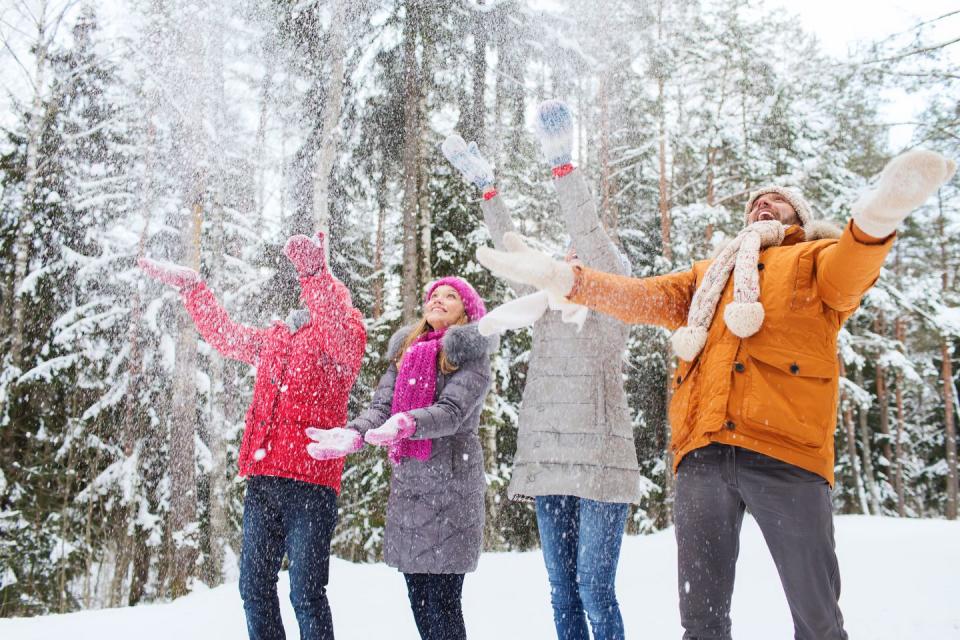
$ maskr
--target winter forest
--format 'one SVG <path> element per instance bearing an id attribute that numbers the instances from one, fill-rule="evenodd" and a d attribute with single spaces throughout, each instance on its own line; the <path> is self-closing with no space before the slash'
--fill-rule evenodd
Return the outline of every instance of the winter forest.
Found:
<path id="1" fill-rule="evenodd" d="M 326 231 L 333 272 L 348 286 L 369 333 L 364 365 L 350 398 L 350 417 L 363 409 L 387 363 L 382 356 L 393 331 L 416 316 L 423 286 L 440 275 L 467 276 L 492 308 L 515 294 L 474 260 L 476 249 L 491 242 L 477 205 L 481 195 L 446 162 L 438 146 L 453 131 L 478 143 L 496 167 L 497 185 L 520 230 L 559 255 L 566 246 L 547 164 L 540 157 L 529 125 L 531 110 L 547 97 L 564 99 L 576 115 L 575 163 L 586 172 L 605 223 L 640 277 L 686 268 L 740 228 L 749 189 L 773 181 L 799 186 L 822 218 L 843 223 L 850 203 L 893 155 L 918 145 L 960 159 L 960 10 L 917 22 L 834 57 L 791 14 L 759 0 L 117 0 L 7 0 L 0 4 L 2 106 L 0 128 L 0 617 L 29 616 L 167 600 L 236 575 L 244 480 L 237 477 L 238 448 L 255 373 L 249 365 L 224 359 L 199 337 L 175 292 L 145 277 L 135 263 L 143 255 L 197 268 L 236 320 L 261 327 L 283 317 L 298 301 L 282 248 L 288 235 Z M 834 513 L 957 519 L 957 348 L 960 344 L 960 245 L 960 178 L 955 177 L 907 221 L 876 285 L 841 333 Z M 633 327 L 623 366 L 645 496 L 628 514 L 627 534 L 645 535 L 670 527 L 672 498 L 666 407 L 674 360 L 663 328 Z M 531 331 L 507 333 L 493 359 L 495 381 L 480 422 L 487 482 L 485 551 L 527 550 L 539 545 L 533 507 L 507 499 Z M 355 563 L 380 559 L 390 467 L 382 450 L 369 447 L 347 459 L 333 554 Z M 883 105 L 899 95 L 920 104 L 911 122 L 892 122 Z M 893 145 L 890 130 L 908 125 L 911 137 Z"/>

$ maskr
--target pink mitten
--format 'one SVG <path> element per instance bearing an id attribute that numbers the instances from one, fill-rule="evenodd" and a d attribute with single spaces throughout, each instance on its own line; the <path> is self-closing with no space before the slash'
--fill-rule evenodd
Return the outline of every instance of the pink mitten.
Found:
<path id="1" fill-rule="evenodd" d="M 324 270 L 326 266 L 324 248 L 325 236 L 321 231 L 312 238 L 302 235 L 295 235 L 290 237 L 285 244 L 284 251 L 301 277 L 312 276 Z"/>
<path id="2" fill-rule="evenodd" d="M 353 429 L 338 427 L 330 429 L 311 428 L 305 430 L 306 435 L 314 441 L 306 446 L 307 452 L 312 458 L 319 460 L 326 460 L 344 457 L 361 449 L 363 445 L 363 440 L 359 432 Z"/>
<path id="3" fill-rule="evenodd" d="M 381 446 L 389 446 L 407 438 L 414 434 L 416 427 L 416 421 L 409 413 L 403 412 L 392 416 L 380 427 L 373 429 L 367 431 L 364 438 L 369 444 Z"/>
<path id="4" fill-rule="evenodd" d="M 155 261 L 141 256 L 138 260 L 138 265 L 149 277 L 182 291 L 201 283 L 200 275 L 193 269 L 170 263 Z"/>

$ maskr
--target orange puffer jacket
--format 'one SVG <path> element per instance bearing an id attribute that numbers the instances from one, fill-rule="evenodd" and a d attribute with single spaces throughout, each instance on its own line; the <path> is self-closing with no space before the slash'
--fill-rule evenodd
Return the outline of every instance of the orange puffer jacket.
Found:
<path id="1" fill-rule="evenodd" d="M 799 225 L 788 228 L 782 245 L 765 249 L 760 253 L 760 298 L 766 314 L 760 331 L 742 340 L 728 330 L 723 319 L 724 307 L 733 299 L 733 277 L 728 281 L 711 324 L 705 346 L 693 362 L 677 361 L 670 410 L 674 471 L 686 453 L 714 442 L 745 447 L 819 474 L 834 484 L 834 433 L 837 415 L 838 383 L 837 335 L 844 321 L 858 308 L 862 295 L 874 284 L 895 237 L 874 244 L 850 223 L 843 231 L 820 223 L 810 239 Z M 685 324 L 692 297 L 711 261 L 699 261 L 689 271 L 641 279 L 618 276 L 578 267 L 576 283 L 568 299 L 628 322 L 661 325 L 672 330 Z"/>

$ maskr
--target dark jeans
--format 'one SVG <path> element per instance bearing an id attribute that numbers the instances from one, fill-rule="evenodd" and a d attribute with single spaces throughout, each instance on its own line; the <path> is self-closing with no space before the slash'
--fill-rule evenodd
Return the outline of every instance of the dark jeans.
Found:
<path id="1" fill-rule="evenodd" d="M 248 479 L 244 504 L 242 531 L 243 537 L 240 564 L 240 588 L 250 640 L 283 640 L 285 636 L 281 618 L 277 588 L 278 575 L 285 552 L 289 560 L 290 598 L 298 621 L 301 640 L 330 640 L 334 638 L 331 615 L 326 593 L 329 570 L 330 541 L 337 518 L 336 494 L 330 487 L 285 478 L 266 476 L 254 476 Z"/>
<path id="2" fill-rule="evenodd" d="M 795 466 L 743 448 L 715 444 L 687 453 L 678 469 L 674 510 L 678 555 L 680 614 L 686 640 L 731 639 L 730 609 L 743 513 L 748 508 L 757 522 L 777 568 L 792 615 L 796 640 L 838 640 L 847 638 L 839 606 L 840 578 L 835 550 L 830 487 L 824 478 Z"/>
<path id="3" fill-rule="evenodd" d="M 464 640 L 466 635 L 461 605 L 462 587 L 464 578 L 464 574 L 418 574 L 404 573 L 411 607 L 422 640 Z"/>
<path id="4" fill-rule="evenodd" d="M 606 503 L 570 496 L 541 496 L 536 498 L 537 521 L 544 558 L 551 587 L 551 597 L 558 640 L 590 640 L 584 612 L 589 619 L 595 640 L 612 640 L 624 638 L 624 626 L 615 593 L 615 579 L 628 505 L 621 503 Z"/>

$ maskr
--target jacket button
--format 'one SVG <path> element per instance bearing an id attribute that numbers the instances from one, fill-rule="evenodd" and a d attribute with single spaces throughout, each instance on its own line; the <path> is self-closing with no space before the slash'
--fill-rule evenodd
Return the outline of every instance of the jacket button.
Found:
<path id="1" fill-rule="evenodd" d="M 793 363 L 790 367 L 790 372 L 795 375 L 799 372 L 800 368 L 797 363 Z"/>
<path id="2" fill-rule="evenodd" d="M 678 375 L 676 379 L 676 384 L 678 385 L 682 383 L 682 376 Z"/>
<path id="3" fill-rule="evenodd" d="M 757 264 L 757 268 L 759 272 L 760 271 L 764 270 L 765 266 L 764 263 L 761 262 Z"/>
<path id="4" fill-rule="evenodd" d="M 731 431 L 735 430 L 736 426 L 734 422 L 730 420 L 727 420 L 724 425 L 724 426 L 727 430 Z"/>
<path id="5" fill-rule="evenodd" d="M 741 362 L 735 362 L 733 366 L 734 370 L 739 373 L 743 373 L 745 370 L 745 365 Z"/>

